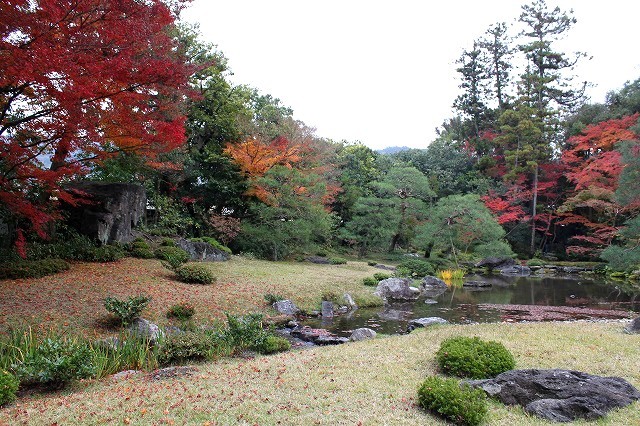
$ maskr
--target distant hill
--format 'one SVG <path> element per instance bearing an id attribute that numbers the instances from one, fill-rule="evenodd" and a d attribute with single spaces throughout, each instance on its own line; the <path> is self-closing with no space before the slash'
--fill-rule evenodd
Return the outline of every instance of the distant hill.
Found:
<path id="1" fill-rule="evenodd" d="M 410 147 L 404 146 L 401 147 L 397 146 L 392 146 L 394 147 L 389 147 L 379 150 L 377 150 L 378 153 L 383 154 L 393 154 L 411 149 Z"/>

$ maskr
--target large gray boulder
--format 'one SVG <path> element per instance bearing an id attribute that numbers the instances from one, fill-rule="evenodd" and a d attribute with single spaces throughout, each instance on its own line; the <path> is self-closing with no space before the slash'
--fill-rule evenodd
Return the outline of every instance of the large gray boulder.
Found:
<path id="1" fill-rule="evenodd" d="M 151 344 L 155 344 L 158 340 L 164 336 L 164 332 L 155 324 L 145 319 L 141 318 L 136 318 L 130 325 L 128 329 L 130 333 L 138 338 L 148 340 Z"/>
<path id="2" fill-rule="evenodd" d="M 330 301 L 322 301 L 321 306 L 321 314 L 322 318 L 328 319 L 334 317 L 334 306 L 332 302 Z"/>
<path id="3" fill-rule="evenodd" d="M 498 399 L 506 405 L 522 405 L 528 413 L 553 421 L 568 422 L 580 419 L 592 420 L 605 416 L 608 411 L 629 405 L 640 399 L 640 392 L 624 379 L 616 377 L 600 377 L 577 371 L 553 369 L 549 370 L 529 369 L 531 370 L 512 370 L 501 374 L 492 379 L 469 381 L 470 385 L 483 389 L 487 394 Z"/>
<path id="4" fill-rule="evenodd" d="M 200 261 L 225 261 L 229 259 L 229 254 L 205 242 L 194 242 L 184 239 L 180 239 L 175 242 L 177 246 L 189 253 L 191 260 Z"/>
<path id="5" fill-rule="evenodd" d="M 129 242 L 133 240 L 132 230 L 144 217 L 146 213 L 146 192 L 143 186 L 134 184 L 120 183 L 90 182 L 82 182 L 69 185 L 66 189 L 77 197 L 86 201 L 74 206 L 63 204 L 69 216 L 68 223 L 80 233 L 105 244 Z"/>
<path id="6" fill-rule="evenodd" d="M 273 308 L 280 313 L 286 315 L 294 316 L 300 312 L 300 309 L 290 300 L 281 300 L 273 303 Z"/>
<path id="7" fill-rule="evenodd" d="M 379 283 L 374 294 L 388 301 L 401 301 L 414 300 L 418 298 L 420 294 L 420 289 L 411 286 L 413 280 L 405 278 L 389 278 L 379 282 Z"/>
<path id="8" fill-rule="evenodd" d="M 489 269 L 499 269 L 514 265 L 516 264 L 513 258 L 507 257 L 487 257 L 479 262 L 474 266 L 479 267 L 485 267 Z"/>
<path id="9" fill-rule="evenodd" d="M 625 327 L 624 331 L 629 334 L 640 334 L 640 317 L 636 317 L 627 327 Z"/>
<path id="10" fill-rule="evenodd" d="M 432 276 L 425 276 L 421 282 L 421 288 L 423 291 L 429 289 L 427 290 L 436 289 L 442 289 L 446 290 L 448 287 L 446 283 L 442 280 L 436 277 Z"/>
<path id="11" fill-rule="evenodd" d="M 370 339 L 375 338 L 377 334 L 373 329 L 367 328 L 360 328 L 353 331 L 349 339 L 352 341 L 361 341 Z"/>

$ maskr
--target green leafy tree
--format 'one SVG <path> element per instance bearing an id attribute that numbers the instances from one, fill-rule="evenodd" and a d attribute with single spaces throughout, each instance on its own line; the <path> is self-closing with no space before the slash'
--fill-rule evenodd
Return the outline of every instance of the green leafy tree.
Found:
<path id="1" fill-rule="evenodd" d="M 505 231 L 497 222 L 488 209 L 476 194 L 468 194 L 466 195 L 453 195 L 441 199 L 429 212 L 427 221 L 419 229 L 419 233 L 416 239 L 417 244 L 424 248 L 430 247 L 434 252 L 449 253 L 457 263 L 459 253 L 472 253 L 477 249 L 481 249 L 483 256 L 487 251 L 487 245 L 502 241 L 505 235 Z"/>

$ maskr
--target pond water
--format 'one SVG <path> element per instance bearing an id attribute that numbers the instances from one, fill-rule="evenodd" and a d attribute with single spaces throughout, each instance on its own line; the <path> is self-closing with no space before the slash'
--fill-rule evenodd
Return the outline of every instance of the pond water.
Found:
<path id="1" fill-rule="evenodd" d="M 441 290 L 420 297 L 417 301 L 408 303 L 395 303 L 381 308 L 359 309 L 348 314 L 337 316 L 331 319 L 310 318 L 303 323 L 314 328 L 324 328 L 339 335 L 348 337 L 352 330 L 362 327 L 368 327 L 385 334 L 395 334 L 405 332 L 409 320 L 424 317 L 442 317 L 453 323 L 488 322 L 498 322 L 502 320 L 503 312 L 478 306 L 482 304 L 506 304 L 579 307 L 597 309 L 632 311 L 640 312 L 640 294 L 625 291 L 615 283 L 580 278 L 536 277 L 480 276 L 467 276 L 464 281 L 483 281 L 492 283 L 492 287 L 467 287 L 448 289 L 440 294 Z"/>

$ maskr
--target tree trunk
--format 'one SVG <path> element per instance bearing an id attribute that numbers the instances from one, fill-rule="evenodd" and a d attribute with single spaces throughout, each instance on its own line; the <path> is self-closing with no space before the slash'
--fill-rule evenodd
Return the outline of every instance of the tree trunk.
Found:
<path id="1" fill-rule="evenodd" d="M 532 215 L 531 222 L 531 233 L 530 252 L 532 256 L 535 252 L 535 218 L 537 207 L 538 185 L 538 166 L 537 164 L 534 171 L 533 190 Z"/>

